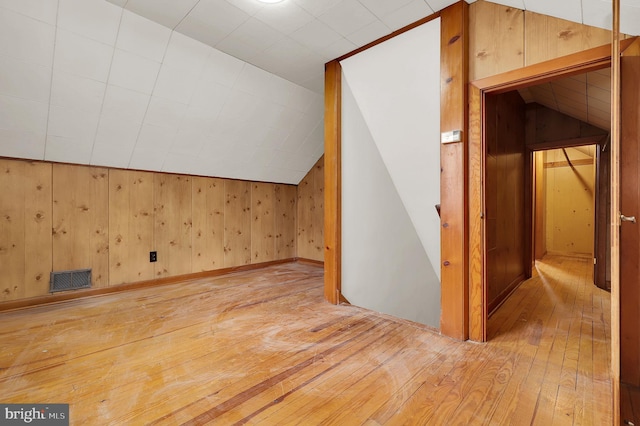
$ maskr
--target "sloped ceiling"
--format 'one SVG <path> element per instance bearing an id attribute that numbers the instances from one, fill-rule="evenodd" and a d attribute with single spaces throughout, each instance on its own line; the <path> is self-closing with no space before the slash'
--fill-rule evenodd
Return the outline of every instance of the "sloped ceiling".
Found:
<path id="1" fill-rule="evenodd" d="M 226 53 L 317 92 L 322 93 L 324 64 L 329 61 L 455 3 L 458 0 L 285 0 L 275 4 L 264 4 L 257 0 L 107 0 L 113 3 Z"/>
<path id="2" fill-rule="evenodd" d="M 324 63 L 447 6 L 456 0 L 287 0 L 270 6 L 254 0 L 0 0 L 0 156 L 297 184 L 323 152 L 323 112 L 322 89 Z M 610 0 L 505 0 L 493 2 L 606 28 L 610 21 Z M 622 31 L 628 34 L 640 34 L 640 4 L 636 1 L 622 0 Z"/>
<path id="3" fill-rule="evenodd" d="M 526 103 L 535 102 L 605 130 L 610 130 L 611 97 L 610 86 L 610 67 L 602 70 L 574 76 L 519 90 L 521 96 Z"/>

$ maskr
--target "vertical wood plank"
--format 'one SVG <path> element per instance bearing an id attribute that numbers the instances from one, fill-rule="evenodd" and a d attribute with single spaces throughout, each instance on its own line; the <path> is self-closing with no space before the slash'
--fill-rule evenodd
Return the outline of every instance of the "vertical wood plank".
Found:
<path id="1" fill-rule="evenodd" d="M 297 187 L 297 239 L 298 257 L 306 259 L 313 259 L 314 233 L 314 227 L 318 225 L 313 222 L 314 214 L 314 198 L 313 194 L 314 182 L 315 177 L 314 172 L 315 168 L 312 168 L 299 183 Z"/>
<path id="2" fill-rule="evenodd" d="M 276 229 L 275 248 L 277 260 L 293 258 L 296 257 L 296 221 L 297 199 L 297 187 L 292 185 L 287 185 L 277 184 L 274 189 L 275 197 L 275 214 L 276 218 L 275 225 Z"/>
<path id="3" fill-rule="evenodd" d="M 469 77 L 471 81 L 521 67 L 524 65 L 524 12 L 518 9 L 484 1 L 478 1 L 469 5 L 469 53 L 470 57 L 469 68 Z"/>
<path id="4" fill-rule="evenodd" d="M 25 256 L 24 297 L 30 297 L 46 295 L 49 291 L 49 277 L 52 267 L 52 169 L 51 163 L 35 162 L 25 163 L 25 175 L 24 179 L 25 191 L 24 201 L 25 207 L 25 227 L 24 231 L 25 241 Z"/>
<path id="5" fill-rule="evenodd" d="M 591 48 L 611 43 L 611 35 L 610 31 L 572 22 L 549 16 L 525 11 L 525 65 L 530 65 L 574 53 Z"/>
<path id="6" fill-rule="evenodd" d="M 109 174 L 109 251 L 110 285 L 115 285 L 152 279 L 154 275 L 154 266 L 149 260 L 149 253 L 153 248 L 154 229 L 153 212 L 153 173 L 111 169 Z"/>
<path id="7" fill-rule="evenodd" d="M 154 229 L 155 249 L 158 253 L 158 260 L 155 264 L 155 277 L 162 277 L 186 274 L 191 272 L 191 231 L 192 227 L 191 210 L 191 178 L 187 176 L 156 173 L 154 177 L 154 206 L 155 220 Z"/>
<path id="8" fill-rule="evenodd" d="M 341 66 L 336 60 L 325 65 L 325 144 L 324 165 L 325 173 L 324 230 L 324 272 L 325 276 L 324 295 L 328 302 L 335 304 L 339 303 L 341 271 L 341 71 Z"/>
<path id="9" fill-rule="evenodd" d="M 224 209 L 225 203 L 224 180 L 215 178 L 192 177 L 193 229 L 192 272 L 208 271 L 222 268 L 224 264 Z"/>
<path id="10" fill-rule="evenodd" d="M 442 334 L 462 340 L 468 339 L 468 310 L 469 298 L 468 287 L 467 224 L 466 220 L 467 206 L 467 139 L 468 135 L 467 114 L 468 48 L 467 30 L 468 26 L 468 5 L 464 2 L 459 2 L 441 11 L 441 131 L 462 130 L 462 142 L 442 145 L 440 150 L 441 166 L 441 206 L 440 210 L 442 227 L 441 238 L 441 322 L 440 327 Z"/>
<path id="11" fill-rule="evenodd" d="M 224 248 L 224 267 L 231 267 L 243 265 L 251 263 L 251 187 L 249 182 L 233 180 L 225 180 L 225 207 L 224 214 L 225 226 L 224 239 L 225 243 Z"/>
<path id="12" fill-rule="evenodd" d="M 469 100 L 470 104 L 469 117 L 469 233 L 469 327 L 469 339 L 476 341 L 486 341 L 486 323 L 487 313 L 486 294 L 484 290 L 485 277 L 484 216 L 484 146 L 482 140 L 482 102 L 480 89 L 472 84 L 469 84 Z"/>
<path id="13" fill-rule="evenodd" d="M 25 293 L 25 237 L 24 233 L 25 223 L 25 193 L 24 188 L 25 162 L 0 159 L 0 211 L 0 268 L 3 272 L 2 284 L 0 288 L 0 300 L 12 300 L 23 298 Z"/>
<path id="14" fill-rule="evenodd" d="M 314 260 L 323 261 L 324 257 L 324 183 L 324 157 L 321 157 L 316 163 L 313 168 L 313 202 L 312 221 L 314 225 L 313 230 L 313 238 L 312 257 L 309 257 Z"/>
<path id="15" fill-rule="evenodd" d="M 256 182 L 251 184 L 251 263 L 257 263 L 271 261 L 275 259 L 275 235 L 276 231 L 275 212 L 275 184 Z"/>
<path id="16" fill-rule="evenodd" d="M 621 69 L 620 46 L 620 0 L 612 0 L 611 58 L 611 147 L 610 155 L 611 164 L 611 226 L 611 313 L 611 368 L 613 415 L 612 424 L 616 425 L 620 424 L 620 387 L 621 369 L 620 302 L 620 236 L 619 232 L 620 218 L 620 145 L 621 123 Z"/>
<path id="17" fill-rule="evenodd" d="M 96 287 L 108 286 L 108 266 L 109 262 L 108 247 L 109 242 L 108 233 L 108 171 L 104 168 L 53 164 L 53 271 L 92 268 L 92 285 Z"/>

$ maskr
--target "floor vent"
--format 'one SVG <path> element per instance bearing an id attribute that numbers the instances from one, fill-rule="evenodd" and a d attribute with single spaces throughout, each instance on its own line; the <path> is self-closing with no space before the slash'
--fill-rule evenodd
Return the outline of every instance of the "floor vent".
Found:
<path id="1" fill-rule="evenodd" d="M 50 279 L 50 292 L 52 293 L 62 291 L 79 289 L 84 288 L 89 288 L 91 285 L 91 269 L 82 269 L 78 270 L 51 272 Z"/>

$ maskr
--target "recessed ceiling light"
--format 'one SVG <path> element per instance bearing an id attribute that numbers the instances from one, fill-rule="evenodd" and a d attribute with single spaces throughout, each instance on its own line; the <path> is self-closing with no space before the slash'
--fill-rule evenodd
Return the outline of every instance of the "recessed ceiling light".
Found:
<path id="1" fill-rule="evenodd" d="M 259 2 L 271 4 L 278 3 L 284 0 L 258 0 Z"/>

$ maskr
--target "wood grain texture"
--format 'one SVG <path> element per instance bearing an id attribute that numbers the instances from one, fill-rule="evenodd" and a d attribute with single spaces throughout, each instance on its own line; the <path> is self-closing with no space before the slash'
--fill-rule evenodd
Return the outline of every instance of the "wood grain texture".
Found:
<path id="1" fill-rule="evenodd" d="M 180 175 L 163 174 L 157 173 L 154 177 L 154 249 L 157 253 L 157 261 L 154 265 L 156 278 L 191 273 L 192 233 L 192 200 L 191 177 Z"/>
<path id="2" fill-rule="evenodd" d="M 225 251 L 224 263 L 225 267 L 230 267 L 251 264 L 251 183 L 243 181 L 225 180 L 225 207 L 224 214 L 225 218 L 224 245 L 224 253 Z"/>
<path id="3" fill-rule="evenodd" d="M 463 340 L 468 338 L 468 250 L 466 214 L 467 210 L 467 114 L 468 42 L 467 38 L 468 6 L 465 2 L 459 2 L 441 11 L 441 109 L 440 131 L 462 130 L 462 139 L 461 143 L 443 144 L 440 149 L 441 176 L 440 185 L 441 248 L 441 311 L 440 330 L 445 335 Z"/>
<path id="4" fill-rule="evenodd" d="M 275 214 L 276 218 L 275 223 L 276 230 L 275 247 L 276 259 L 287 259 L 296 257 L 296 225 L 297 203 L 297 187 L 292 185 L 285 185 L 279 184 L 274 187 L 275 201 Z M 324 229 L 324 224 L 321 220 L 320 224 Z"/>
<path id="5" fill-rule="evenodd" d="M 490 95 L 486 97 L 485 118 L 486 164 L 485 180 L 486 254 L 487 298 L 490 311 L 501 302 L 526 275 L 525 248 L 525 178 L 525 105 L 518 92 L 509 92 L 501 95 Z"/>
<path id="6" fill-rule="evenodd" d="M 4 337 L 0 361 L 0 383 L 6 403 L 28 400 L 54 400 L 65 390 L 73 424 L 357 424 L 435 424 L 511 425 L 534 424 L 544 420 L 550 424 L 611 424 L 609 361 L 608 294 L 588 283 L 588 262 L 549 257 L 538 264 L 535 277 L 523 284 L 489 321 L 491 341 L 482 345 L 453 340 L 427 328 L 353 306 L 335 306 L 324 302 L 322 268 L 294 262 L 215 278 L 193 279 L 158 288 L 149 288 L 0 314 Z"/>
<path id="7" fill-rule="evenodd" d="M 620 381 L 636 387 L 640 387 L 640 336 L 638 332 L 640 325 L 640 227 L 639 223 L 623 222 L 619 224 L 620 258 Z M 621 59 L 621 79 L 620 100 L 621 104 L 620 147 L 619 155 L 620 179 L 619 191 L 620 197 L 620 214 L 640 218 L 640 174 L 638 166 L 640 159 L 640 109 L 637 104 L 640 93 L 640 56 L 632 55 L 624 55 Z"/>
<path id="8" fill-rule="evenodd" d="M 325 151 L 324 155 L 325 181 L 324 189 L 325 193 L 324 208 L 324 238 L 325 242 L 324 253 L 324 272 L 325 276 L 324 295 L 327 301 L 334 304 L 339 303 L 341 290 L 341 235 L 342 231 L 341 218 L 341 170 L 342 166 L 341 159 L 341 67 L 339 61 L 333 61 L 325 64 L 325 109 L 324 113 L 325 135 Z M 300 222 L 300 205 L 299 207 L 298 221 Z M 298 244 L 298 254 L 302 248 Z"/>
<path id="9" fill-rule="evenodd" d="M 520 68 L 525 65 L 524 58 L 525 44 L 524 32 L 525 24 L 524 11 L 518 9 L 481 0 L 469 5 L 469 77 L 471 81 L 510 70 Z"/>
<path id="10" fill-rule="evenodd" d="M 620 424 L 620 392 L 621 370 L 621 320 L 620 316 L 621 300 L 620 288 L 621 284 L 621 260 L 620 251 L 621 247 L 619 230 L 620 220 L 619 216 L 621 205 L 620 181 L 621 175 L 620 159 L 622 115 L 621 110 L 621 52 L 623 52 L 620 29 L 620 0 L 612 0 L 611 71 L 611 167 L 611 243 L 611 331 L 612 335 L 611 342 L 611 370 L 613 397 L 613 424 Z M 639 56 L 635 47 L 630 55 Z M 638 105 L 634 101 L 632 109 Z M 637 40 L 633 44 L 637 47 Z"/>
<path id="11" fill-rule="evenodd" d="M 192 272 L 207 271 L 222 268 L 224 264 L 224 215 L 225 199 L 224 180 L 220 179 L 203 177 L 192 177 L 192 216 L 193 220 L 192 251 Z"/>
<path id="12" fill-rule="evenodd" d="M 525 11 L 525 65 L 531 65 L 599 46 L 610 44 L 611 40 L 611 32 L 606 30 L 527 11 Z"/>
<path id="13" fill-rule="evenodd" d="M 469 136 L 468 140 L 469 194 L 469 209 L 468 213 L 469 235 L 469 339 L 481 342 L 486 340 L 486 319 L 488 315 L 487 308 L 485 286 L 486 278 L 485 257 L 486 253 L 485 246 L 485 231 L 484 200 L 485 148 L 483 134 L 482 93 L 477 86 L 469 84 Z"/>
<path id="14" fill-rule="evenodd" d="M 251 263 L 257 263 L 275 260 L 276 221 L 275 208 L 275 185 L 270 183 L 251 183 Z"/>
<path id="15" fill-rule="evenodd" d="M 469 6 L 469 30 L 470 34 L 469 67 L 471 81 L 484 78 L 585 50 L 610 43 L 612 32 L 528 11 L 524 11 L 508 6 L 499 5 L 483 0 L 478 0 Z"/>
<path id="16" fill-rule="evenodd" d="M 23 183 L 25 187 L 24 199 L 25 207 L 25 256 L 24 297 L 28 298 L 48 294 L 49 288 L 48 277 L 52 267 L 52 189 L 51 185 L 52 173 L 52 165 L 40 162 L 28 162 L 25 166 L 25 171 Z"/>
<path id="17" fill-rule="evenodd" d="M 53 270 L 57 271 L 92 268 L 92 286 L 98 287 L 109 286 L 109 257 L 108 248 L 109 244 L 108 227 L 109 223 L 108 206 L 108 170 L 104 168 L 53 164 L 52 182 L 53 204 Z"/>
<path id="18" fill-rule="evenodd" d="M 16 163 L 9 160 L 0 160 L 0 200 L 0 266 L 4 274 L 0 296 L 0 300 L 12 300 L 24 297 L 25 289 L 24 283 L 25 275 L 25 218 L 24 185 L 22 181 L 24 173 L 25 163 Z"/>
<path id="19" fill-rule="evenodd" d="M 297 203 L 297 237 L 298 257 L 313 260 L 323 261 L 324 259 L 324 184 L 324 157 L 323 155 L 309 171 L 301 181 L 298 186 Z"/>
<path id="20" fill-rule="evenodd" d="M 154 269 L 153 264 L 149 262 L 149 252 L 154 249 L 153 191 L 154 173 L 120 170 L 109 170 L 109 285 L 115 285 L 153 279 L 154 275 Z"/>

